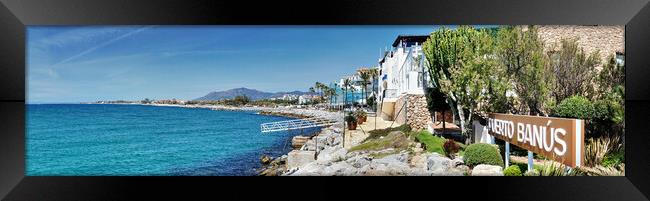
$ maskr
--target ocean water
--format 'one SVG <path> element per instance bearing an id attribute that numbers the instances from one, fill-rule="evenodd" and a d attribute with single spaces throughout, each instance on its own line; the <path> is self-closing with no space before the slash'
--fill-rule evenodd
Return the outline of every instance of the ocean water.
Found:
<path id="1" fill-rule="evenodd" d="M 286 120 L 290 118 L 258 115 L 253 112 L 231 111 L 219 111 L 197 108 L 165 107 L 134 105 L 82 104 L 31 104 L 27 106 L 26 125 L 26 176 L 52 176 L 139 175 L 255 175 L 255 169 L 261 167 L 259 160 L 262 153 L 276 157 L 290 151 L 290 140 L 292 136 L 317 132 L 319 128 L 306 129 L 302 131 L 260 133 L 260 123 Z"/>

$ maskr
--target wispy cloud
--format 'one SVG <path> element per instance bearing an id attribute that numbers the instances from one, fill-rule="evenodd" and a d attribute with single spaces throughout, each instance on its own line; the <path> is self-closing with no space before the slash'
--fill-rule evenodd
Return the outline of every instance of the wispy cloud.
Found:
<path id="1" fill-rule="evenodd" d="M 109 35 L 113 35 L 121 33 L 121 29 L 110 27 L 105 28 L 97 29 L 88 29 L 84 28 L 78 29 L 73 29 L 51 36 L 42 38 L 36 42 L 35 40 L 35 45 L 46 48 L 53 47 L 64 47 L 71 44 L 76 43 L 80 43 L 91 42 L 98 38 Z"/>
<path id="2" fill-rule="evenodd" d="M 97 50 L 98 49 L 102 48 L 119 41 L 130 36 L 137 34 L 144 31 L 154 26 L 146 26 L 148 27 L 143 27 L 129 32 L 116 37 L 101 43 L 95 46 L 89 48 L 81 52 L 69 57 L 51 65 L 49 66 L 51 67 L 55 67 L 61 64 L 63 64 L 71 61 L 93 52 Z"/>

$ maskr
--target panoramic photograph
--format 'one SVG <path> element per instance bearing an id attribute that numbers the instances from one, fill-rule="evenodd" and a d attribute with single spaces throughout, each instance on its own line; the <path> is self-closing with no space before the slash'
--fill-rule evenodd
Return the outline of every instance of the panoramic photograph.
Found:
<path id="1" fill-rule="evenodd" d="M 28 26 L 26 46 L 26 176 L 625 176 L 625 26 L 575 25 L 457 25 L 401 26 Z"/>

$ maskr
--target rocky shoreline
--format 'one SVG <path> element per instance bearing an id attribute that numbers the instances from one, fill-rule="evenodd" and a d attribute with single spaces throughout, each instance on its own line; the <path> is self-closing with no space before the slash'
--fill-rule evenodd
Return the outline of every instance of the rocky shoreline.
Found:
<path id="1" fill-rule="evenodd" d="M 267 156 L 262 156 L 261 161 L 264 167 L 258 171 L 258 175 L 263 176 L 399 176 L 503 176 L 502 166 L 480 165 L 473 168 L 468 167 L 460 155 L 452 158 L 436 153 L 424 151 L 424 145 L 414 140 L 412 136 L 400 131 L 394 131 L 385 136 L 392 142 L 387 148 L 376 150 L 358 150 L 350 151 L 350 148 L 344 148 L 342 144 L 344 123 L 340 122 L 326 128 L 306 142 L 301 148 L 290 152 L 274 159 Z"/>

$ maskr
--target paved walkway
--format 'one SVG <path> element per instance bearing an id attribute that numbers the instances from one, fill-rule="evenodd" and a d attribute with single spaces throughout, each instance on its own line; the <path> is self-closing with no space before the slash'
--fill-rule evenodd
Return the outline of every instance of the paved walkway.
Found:
<path id="1" fill-rule="evenodd" d="M 360 125 L 358 125 L 356 130 L 351 130 L 345 129 L 345 142 L 344 147 L 349 148 L 353 147 L 359 144 L 369 136 L 369 131 L 377 129 L 381 129 L 388 128 L 392 123 L 392 127 L 397 127 L 401 125 L 397 123 L 393 123 L 393 121 L 386 121 L 379 117 L 376 118 L 377 121 L 375 125 L 375 117 L 368 116 L 367 121 Z"/>

